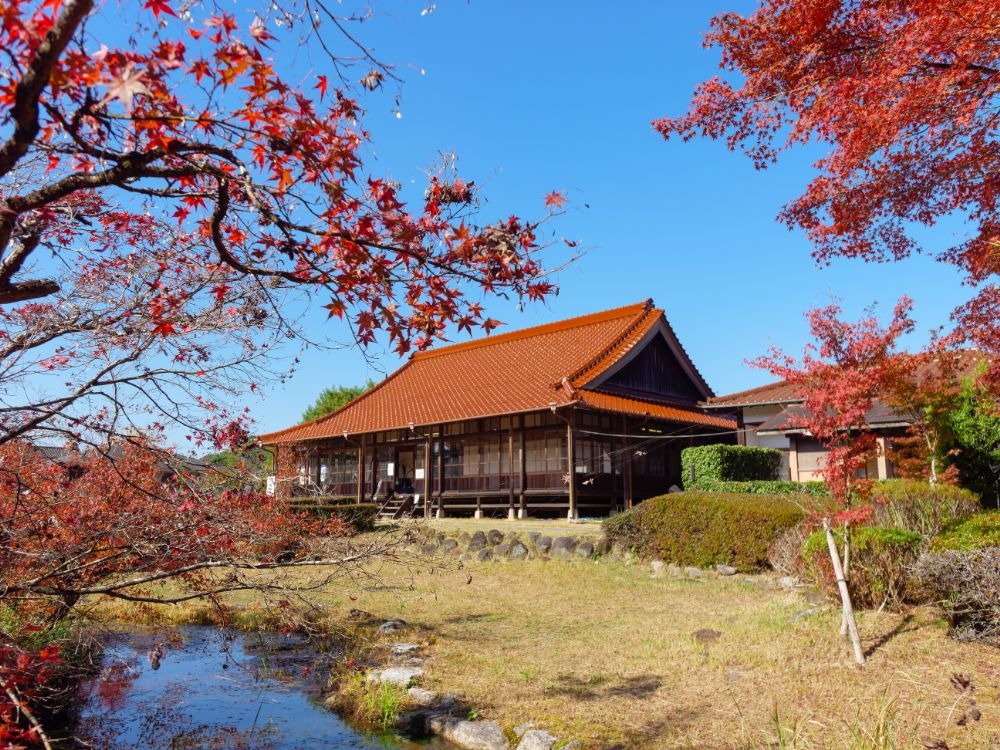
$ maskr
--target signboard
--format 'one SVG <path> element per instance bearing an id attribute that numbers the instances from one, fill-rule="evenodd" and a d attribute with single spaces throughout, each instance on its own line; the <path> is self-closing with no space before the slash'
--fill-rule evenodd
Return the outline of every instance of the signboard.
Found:
<path id="1" fill-rule="evenodd" d="M 270 496 L 274 496 L 276 491 L 276 477 L 273 475 L 271 475 L 266 478 L 266 495 Z"/>
<path id="2" fill-rule="evenodd" d="M 414 475 L 416 480 L 422 480 L 425 478 L 424 469 L 422 468 L 416 468 L 415 471 L 415 475 Z"/>
<path id="3" fill-rule="evenodd" d="M 394 477 L 394 463 L 391 462 L 387 464 L 387 476 L 390 477 Z"/>

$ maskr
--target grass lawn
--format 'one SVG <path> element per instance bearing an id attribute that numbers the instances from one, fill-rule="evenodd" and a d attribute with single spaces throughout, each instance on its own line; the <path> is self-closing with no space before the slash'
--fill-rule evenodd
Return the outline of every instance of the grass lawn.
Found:
<path id="1" fill-rule="evenodd" d="M 345 618 L 352 607 L 386 618 L 402 617 L 418 629 L 403 639 L 426 642 L 427 688 L 459 694 L 482 715 L 511 727 L 529 720 L 561 737 L 579 739 L 588 747 L 669 748 L 920 748 L 943 739 L 949 748 L 1000 748 L 1000 652 L 989 647 L 956 643 L 947 637 L 944 624 L 927 612 L 862 614 L 860 628 L 870 659 L 863 671 L 852 664 L 849 648 L 838 636 L 839 611 L 831 607 L 818 611 L 802 595 L 763 588 L 766 578 L 689 580 L 650 578 L 647 567 L 604 561 L 457 564 L 452 558 L 444 565 L 381 565 L 378 584 L 360 578 L 319 594 L 332 624 Z M 949 682 L 955 672 L 972 677 L 981 721 L 955 724 L 969 706 Z M 721 632 L 716 641 L 699 641 L 691 635 L 702 628 Z"/>

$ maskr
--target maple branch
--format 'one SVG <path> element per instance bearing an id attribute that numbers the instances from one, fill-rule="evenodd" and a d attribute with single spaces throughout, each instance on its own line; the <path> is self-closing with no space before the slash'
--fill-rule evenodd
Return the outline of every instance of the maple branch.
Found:
<path id="1" fill-rule="evenodd" d="M 14 131 L 0 149 L 0 176 L 6 175 L 26 153 L 40 130 L 39 113 L 39 100 L 56 64 L 79 25 L 93 7 L 93 0 L 68 0 L 61 14 L 38 47 L 37 52 L 15 90 L 11 119 L 14 123 Z"/>

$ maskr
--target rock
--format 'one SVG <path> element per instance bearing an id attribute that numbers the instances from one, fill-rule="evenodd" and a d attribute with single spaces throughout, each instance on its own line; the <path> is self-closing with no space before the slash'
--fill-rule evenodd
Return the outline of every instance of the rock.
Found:
<path id="1" fill-rule="evenodd" d="M 437 703 L 437 706 L 442 709 L 447 711 L 460 705 L 460 702 L 457 695 L 450 693 L 445 693 L 440 696 Z"/>
<path id="2" fill-rule="evenodd" d="M 437 544 L 433 543 L 428 543 L 421 546 L 421 552 L 425 555 L 433 555 L 437 553 L 439 548 Z"/>
<path id="3" fill-rule="evenodd" d="M 683 574 L 682 569 L 677 565 L 673 563 L 669 563 L 666 568 L 667 574 L 670 578 L 680 578 Z"/>
<path id="4" fill-rule="evenodd" d="M 610 553 L 611 549 L 611 544 L 606 536 L 601 536 L 595 545 L 595 552 L 601 555 L 606 555 Z"/>
<path id="5" fill-rule="evenodd" d="M 528 535 L 528 539 L 531 544 L 537 545 L 538 540 L 542 536 L 540 532 L 530 532 Z"/>
<path id="6" fill-rule="evenodd" d="M 592 542 L 585 540 L 578 544 L 575 551 L 578 558 L 590 559 L 594 554 L 594 546 Z"/>
<path id="7" fill-rule="evenodd" d="M 506 542 L 499 545 L 495 548 L 495 559 L 502 559 L 506 558 L 510 545 Z"/>
<path id="8" fill-rule="evenodd" d="M 379 631 L 385 634 L 397 632 L 401 631 L 407 628 L 408 626 L 406 622 L 400 619 L 394 619 L 383 622 L 379 627 Z"/>
<path id="9" fill-rule="evenodd" d="M 390 667 L 380 670 L 369 672 L 367 676 L 367 681 L 377 684 L 390 684 L 405 688 L 417 681 L 423 676 L 424 670 L 418 667 L 407 667 L 400 666 L 396 667 Z"/>
<path id="10" fill-rule="evenodd" d="M 471 539 L 472 535 L 467 531 L 462 531 L 458 537 L 458 541 L 463 544 L 467 544 Z"/>
<path id="11" fill-rule="evenodd" d="M 778 584 L 781 588 L 789 589 L 793 589 L 801 583 L 798 578 L 794 576 L 784 576 L 779 579 Z"/>
<path id="12" fill-rule="evenodd" d="M 441 546 L 441 550 L 444 552 L 451 552 L 459 547 L 458 541 L 452 538 L 447 538 L 442 541 Z"/>
<path id="13" fill-rule="evenodd" d="M 460 557 L 460 561 L 470 561 L 474 559 L 474 554 L 470 552 L 464 552 Z"/>
<path id="14" fill-rule="evenodd" d="M 827 597 L 819 591 L 812 590 L 805 593 L 805 598 L 808 603 L 818 606 L 822 606 L 829 603 Z"/>
<path id="15" fill-rule="evenodd" d="M 493 559 L 493 551 L 488 548 L 483 548 L 478 551 L 476 555 L 476 559 L 480 561 L 488 561 Z"/>
<path id="16" fill-rule="evenodd" d="M 528 557 L 529 551 L 527 547 L 523 543 L 516 541 L 510 545 L 507 555 L 508 559 L 513 560 L 523 560 Z"/>
<path id="17" fill-rule="evenodd" d="M 653 560 L 650 564 L 650 576 L 656 578 L 664 577 L 665 564 L 663 561 L 657 560 Z"/>
<path id="18" fill-rule="evenodd" d="M 476 552 L 483 549 L 487 546 L 487 541 L 486 534 L 482 531 L 478 531 L 470 538 L 467 548 L 469 552 Z"/>
<path id="19" fill-rule="evenodd" d="M 499 723 L 495 721 L 475 721 L 461 720 L 443 715 L 431 716 L 427 723 L 431 730 L 446 740 L 466 750 L 509 750 L 510 746 Z"/>
<path id="20" fill-rule="evenodd" d="M 571 537 L 561 536 L 555 538 L 552 542 L 550 553 L 553 558 L 564 559 L 568 559 L 572 554 L 576 547 L 576 540 Z"/>
<path id="21" fill-rule="evenodd" d="M 532 729 L 536 726 L 534 722 L 526 722 L 519 725 L 514 728 L 514 732 L 515 736 L 519 739 L 527 732 Z"/>
<path id="22" fill-rule="evenodd" d="M 351 609 L 348 614 L 348 618 L 355 621 L 360 620 L 369 620 L 373 618 L 372 614 L 366 611 L 358 609 Z"/>
<path id="23" fill-rule="evenodd" d="M 716 569 L 718 573 L 724 576 L 730 576 L 734 575 L 738 572 L 736 568 L 732 566 L 723 564 L 716 565 Z"/>
<path id="24" fill-rule="evenodd" d="M 488 543 L 492 546 L 498 545 L 504 541 L 504 533 L 496 529 L 492 529 L 487 532 L 486 537 Z"/>
<path id="25" fill-rule="evenodd" d="M 517 747 L 517 750 L 552 750 L 557 740 L 557 738 L 542 730 L 533 729 L 524 733 Z"/>
<path id="26" fill-rule="evenodd" d="M 413 656 L 419 652 L 419 645 L 411 643 L 400 642 L 392 645 L 391 648 L 391 653 L 393 657 Z"/>
<path id="27" fill-rule="evenodd" d="M 549 552 L 553 543 L 552 537 L 545 535 L 540 535 L 535 542 L 537 548 L 540 553 L 544 554 Z"/>
<path id="28" fill-rule="evenodd" d="M 705 577 L 705 571 L 699 568 L 691 566 L 686 566 L 683 570 L 685 576 L 689 578 L 698 579 Z"/>
<path id="29" fill-rule="evenodd" d="M 438 694 L 433 691 L 418 687 L 410 687 L 407 692 L 408 696 L 414 705 L 420 707 L 432 707 L 438 705 L 439 699 Z"/>

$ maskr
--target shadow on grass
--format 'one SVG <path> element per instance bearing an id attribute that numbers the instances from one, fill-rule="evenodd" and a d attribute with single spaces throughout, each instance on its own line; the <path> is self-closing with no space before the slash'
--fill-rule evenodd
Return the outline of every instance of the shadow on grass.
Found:
<path id="1" fill-rule="evenodd" d="M 866 658 L 870 658 L 875 652 L 886 645 L 898 636 L 908 632 L 913 632 L 918 630 L 922 627 L 919 623 L 915 624 L 913 615 L 907 614 L 892 628 L 881 636 L 865 650 L 864 654 Z"/>
<path id="2" fill-rule="evenodd" d="M 663 684 L 661 677 L 650 675 L 640 675 L 623 679 L 610 684 L 602 676 L 592 676 L 586 680 L 570 675 L 560 675 L 553 684 L 546 687 L 545 692 L 550 695 L 569 696 L 577 700 L 593 701 L 624 697 L 633 698 L 643 698 L 656 692 Z"/>

